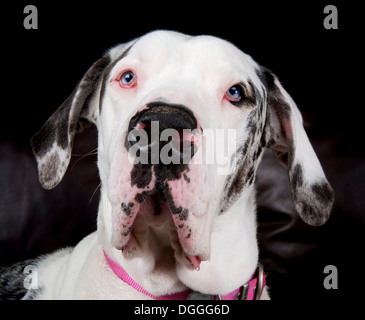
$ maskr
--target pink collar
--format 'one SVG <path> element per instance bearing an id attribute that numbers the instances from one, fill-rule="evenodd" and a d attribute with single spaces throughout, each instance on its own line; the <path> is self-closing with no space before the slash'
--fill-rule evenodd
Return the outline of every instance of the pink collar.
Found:
<path id="1" fill-rule="evenodd" d="M 248 283 L 228 294 L 221 296 L 217 295 L 213 296 L 213 300 L 259 300 L 261 296 L 263 290 L 266 284 L 266 276 L 264 272 L 261 264 L 259 262 L 259 266 Z M 193 291 L 189 289 L 178 293 L 168 295 L 158 296 L 153 295 L 147 291 L 131 278 L 125 270 L 108 256 L 104 250 L 104 255 L 109 265 L 113 271 L 119 278 L 132 287 L 138 291 L 156 300 L 186 300 L 189 298 L 193 298 L 196 293 L 198 299 L 202 296 L 198 293 L 193 292 Z M 257 286 L 257 293 L 256 291 Z"/>

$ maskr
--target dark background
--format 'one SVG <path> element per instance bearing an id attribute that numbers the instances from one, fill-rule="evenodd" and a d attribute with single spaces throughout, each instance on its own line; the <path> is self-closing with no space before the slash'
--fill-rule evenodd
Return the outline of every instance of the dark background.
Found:
<path id="1" fill-rule="evenodd" d="M 96 228 L 96 215 L 99 195 L 97 189 L 99 183 L 94 155 L 81 157 L 96 148 L 96 131 L 92 129 L 79 135 L 76 139 L 71 163 L 64 179 L 58 187 L 49 191 L 42 190 L 37 178 L 36 165 L 29 146 L 30 138 L 69 95 L 86 70 L 108 49 L 116 44 L 128 41 L 155 29 L 170 29 L 194 35 L 209 34 L 229 40 L 278 75 L 283 85 L 296 102 L 304 117 L 307 131 L 336 195 L 336 201 L 330 221 L 322 227 L 310 227 L 300 221 L 292 206 L 286 172 L 267 154 L 257 178 L 258 198 L 259 242 L 262 260 L 268 272 L 268 282 L 273 300 L 345 298 L 359 297 L 359 288 L 365 283 L 361 274 L 365 226 L 364 202 L 365 172 L 363 133 L 363 70 L 363 27 L 361 21 L 361 10 L 349 2 L 331 1 L 260 2 L 242 1 L 218 3 L 178 2 L 136 2 L 125 4 L 114 1 L 74 2 L 18 2 L 17 4 L 3 5 L 1 23 L 1 70 L 3 80 L 1 85 L 2 109 L 0 132 L 0 265 L 35 257 L 69 245 L 73 246 Z M 29 4 L 38 6 L 39 30 L 24 30 L 24 7 Z M 327 30 L 323 27 L 324 7 L 329 4 L 337 5 L 339 30 Z M 325 290 L 323 285 L 325 265 L 335 265 L 338 270 L 338 290 Z"/>

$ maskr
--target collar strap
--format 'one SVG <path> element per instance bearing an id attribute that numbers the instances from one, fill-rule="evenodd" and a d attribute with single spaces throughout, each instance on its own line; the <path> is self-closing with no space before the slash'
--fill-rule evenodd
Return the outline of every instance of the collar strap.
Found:
<path id="1" fill-rule="evenodd" d="M 203 295 L 199 293 L 194 292 L 190 289 L 177 293 L 168 295 L 156 296 L 152 294 L 147 291 L 140 285 L 132 279 L 129 275 L 119 264 L 114 261 L 106 254 L 105 250 L 103 250 L 105 258 L 113 272 L 123 281 L 130 286 L 140 292 L 150 297 L 155 300 L 188 300 L 194 299 L 194 295 L 198 299 L 207 299 L 207 295 Z M 263 270 L 262 264 L 260 262 L 257 269 L 253 275 L 250 281 L 241 287 L 228 294 L 220 296 L 221 295 L 215 295 L 211 297 L 215 300 L 259 300 L 261 296 L 263 290 L 266 284 L 266 276 Z"/>

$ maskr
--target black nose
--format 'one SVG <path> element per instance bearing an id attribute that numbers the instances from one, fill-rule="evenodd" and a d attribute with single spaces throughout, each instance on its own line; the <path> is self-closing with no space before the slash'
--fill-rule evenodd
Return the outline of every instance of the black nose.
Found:
<path id="1" fill-rule="evenodd" d="M 128 150 L 133 146 L 133 150 L 139 158 L 152 164 L 177 164 L 188 163 L 196 151 L 196 147 L 192 138 L 195 129 L 197 129 L 197 122 L 192 112 L 186 107 L 182 105 L 170 104 L 159 102 L 155 102 L 147 105 L 146 109 L 136 114 L 130 121 L 125 144 Z"/>

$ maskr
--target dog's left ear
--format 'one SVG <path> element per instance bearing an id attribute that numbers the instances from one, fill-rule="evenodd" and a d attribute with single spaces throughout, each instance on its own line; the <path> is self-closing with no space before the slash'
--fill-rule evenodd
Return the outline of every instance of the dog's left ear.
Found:
<path id="1" fill-rule="evenodd" d="M 71 156 L 71 152 L 75 133 L 83 130 L 83 128 L 91 123 L 95 123 L 96 116 L 95 109 L 91 107 L 89 103 L 105 69 L 109 64 L 111 59 L 108 53 L 106 55 L 94 63 L 90 69 L 85 74 L 68 99 L 56 110 L 43 126 L 39 132 L 32 137 L 31 142 L 32 149 L 37 161 L 39 177 L 40 182 L 45 189 L 50 189 L 55 187 L 62 179 L 68 166 Z"/>
<path id="2" fill-rule="evenodd" d="M 290 96 L 282 86 L 276 76 L 263 67 L 260 71 L 260 77 L 266 89 L 267 95 L 267 114 L 265 131 L 262 137 L 262 144 L 271 148 L 281 164 L 287 167 L 294 204 L 296 209 L 303 220 L 310 225 L 317 226 L 324 224 L 329 217 L 334 200 L 334 194 L 332 189 L 326 178 L 320 163 L 316 155 L 305 131 L 301 114 L 295 103 Z"/>

